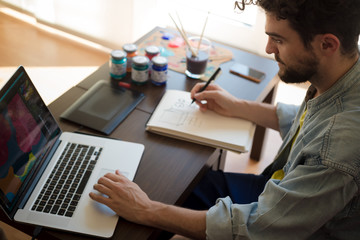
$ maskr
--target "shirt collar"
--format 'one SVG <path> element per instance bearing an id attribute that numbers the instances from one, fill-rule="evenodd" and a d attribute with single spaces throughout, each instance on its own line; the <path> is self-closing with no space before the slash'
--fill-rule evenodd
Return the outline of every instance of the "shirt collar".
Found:
<path id="1" fill-rule="evenodd" d="M 325 92 L 319 96 L 315 98 L 314 97 L 316 93 L 316 88 L 312 85 L 309 87 L 305 98 L 305 102 L 307 103 L 307 108 L 315 107 L 319 108 L 322 104 L 341 95 L 359 81 L 360 81 L 360 57 L 358 60 L 350 70 L 345 74 L 330 88 Z"/>

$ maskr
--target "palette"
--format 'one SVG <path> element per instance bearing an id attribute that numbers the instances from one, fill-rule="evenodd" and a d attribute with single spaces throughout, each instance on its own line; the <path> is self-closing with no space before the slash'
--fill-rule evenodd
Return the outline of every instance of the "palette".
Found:
<path id="1" fill-rule="evenodd" d="M 148 46 L 154 45 L 160 48 L 160 54 L 168 59 L 168 65 L 169 69 L 182 73 L 185 73 L 186 67 L 185 43 L 180 34 L 160 30 L 154 32 L 138 45 L 138 51 L 140 55 L 145 55 L 145 48 Z M 214 73 L 219 66 L 223 63 L 228 61 L 232 59 L 233 55 L 231 51 L 227 49 L 220 47 L 216 46 L 212 46 L 210 53 L 210 60 L 208 64 L 204 75 L 201 80 L 207 81 Z"/>

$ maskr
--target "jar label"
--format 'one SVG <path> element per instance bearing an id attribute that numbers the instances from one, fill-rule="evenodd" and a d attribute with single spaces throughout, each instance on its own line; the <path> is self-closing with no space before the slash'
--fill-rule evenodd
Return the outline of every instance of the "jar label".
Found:
<path id="1" fill-rule="evenodd" d="M 136 82 L 146 82 L 148 80 L 148 76 L 149 72 L 148 69 L 139 71 L 140 70 L 134 70 L 136 69 L 132 68 L 131 77 L 132 75 L 132 80 Z"/>
<path id="2" fill-rule="evenodd" d="M 110 66 L 110 73 L 115 76 L 121 76 L 125 74 L 126 74 L 126 63 L 122 64 L 116 64 L 112 63 Z"/>
<path id="3" fill-rule="evenodd" d="M 151 79 L 156 82 L 161 83 L 165 82 L 167 79 L 167 70 L 163 71 L 157 71 L 153 69 L 151 72 Z"/>

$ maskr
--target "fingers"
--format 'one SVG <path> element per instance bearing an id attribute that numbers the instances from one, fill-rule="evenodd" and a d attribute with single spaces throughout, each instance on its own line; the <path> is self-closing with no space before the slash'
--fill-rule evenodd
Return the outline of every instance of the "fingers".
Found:
<path id="1" fill-rule="evenodd" d="M 105 176 L 99 178 L 98 183 L 94 184 L 93 188 L 101 194 L 97 194 L 92 192 L 89 193 L 90 198 L 96 201 L 106 205 L 108 206 L 111 204 L 111 200 L 114 196 L 114 192 L 119 191 L 119 183 L 128 180 L 125 176 L 120 173 L 120 171 L 116 171 L 116 174 L 112 173 L 108 173 L 104 175 Z M 103 194 L 107 196 L 100 195 Z"/>
<path id="2" fill-rule="evenodd" d="M 191 98 L 193 99 L 195 94 L 200 91 L 200 89 L 206 84 L 204 83 L 199 83 L 197 84 L 192 88 L 191 93 Z"/>
<path id="3" fill-rule="evenodd" d="M 99 195 L 93 192 L 89 194 L 90 198 L 109 207 L 114 211 L 120 216 L 128 220 L 137 222 L 138 221 L 137 217 L 148 209 L 150 209 L 151 201 L 148 197 L 145 192 L 141 190 L 139 186 L 128 179 L 118 171 L 114 173 L 106 173 L 103 177 L 99 178 L 98 183 L 94 185 L 94 189 L 98 191 Z"/>
<path id="4" fill-rule="evenodd" d="M 110 203 L 110 199 L 106 197 L 99 194 L 93 193 L 95 192 L 90 192 L 89 195 L 92 200 L 93 198 L 93 200 L 106 205 L 108 206 Z"/>
<path id="5" fill-rule="evenodd" d="M 119 170 L 116 170 L 115 173 L 107 173 L 103 176 L 115 182 L 117 182 L 122 181 L 120 182 L 127 180 L 127 178 L 122 174 L 121 173 Z"/>
<path id="6" fill-rule="evenodd" d="M 108 187 L 103 184 L 99 183 L 95 184 L 94 184 L 93 188 L 99 192 L 108 196 L 110 196 L 112 192 L 111 188 Z"/>
<path id="7" fill-rule="evenodd" d="M 108 173 L 104 175 L 105 176 L 99 178 L 98 182 L 94 185 L 94 189 L 102 193 L 111 197 L 111 193 L 119 190 L 119 186 L 120 182 L 122 184 L 126 183 L 126 181 L 129 181 L 126 177 L 119 172 L 116 172 L 116 174 L 112 173 Z"/>
<path id="8" fill-rule="evenodd" d="M 210 90 L 211 89 L 201 92 L 195 94 L 194 96 L 198 102 L 201 101 L 206 100 L 207 102 L 211 101 L 215 101 L 219 100 L 219 95 L 220 97 L 219 91 L 215 90 Z"/>
<path id="9" fill-rule="evenodd" d="M 202 83 L 197 83 L 193 88 L 191 91 L 191 99 L 193 99 L 198 92 L 199 94 L 200 89 L 207 83 L 204 82 Z M 221 89 L 218 85 L 214 84 L 210 84 L 206 89 L 206 91 L 213 90 L 217 90 Z"/>
<path id="10" fill-rule="evenodd" d="M 199 107 L 202 112 L 207 111 L 207 109 L 214 110 L 213 106 L 214 106 L 219 99 L 220 92 L 219 89 L 222 89 L 215 85 L 211 85 L 211 84 L 207 87 L 205 91 L 199 92 L 196 91 L 201 88 L 204 84 L 205 83 L 200 83 L 195 86 L 192 91 L 192 99 L 196 98 L 196 103 Z"/>

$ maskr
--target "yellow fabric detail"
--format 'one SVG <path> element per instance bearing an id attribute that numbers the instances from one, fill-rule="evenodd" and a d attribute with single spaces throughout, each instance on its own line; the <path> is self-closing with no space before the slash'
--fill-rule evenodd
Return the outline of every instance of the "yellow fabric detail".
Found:
<path id="1" fill-rule="evenodd" d="M 301 116 L 299 122 L 299 127 L 296 133 L 293 138 L 291 147 L 292 146 L 293 146 L 295 142 L 296 138 L 297 138 L 301 128 L 302 128 L 307 111 L 307 108 Z M 274 172 L 271 178 L 272 179 L 282 180 L 284 177 L 284 173 L 283 169 L 281 169 Z"/>
<path id="2" fill-rule="evenodd" d="M 295 141 L 297 138 L 301 128 L 302 128 L 304 122 L 305 116 L 307 112 L 307 108 L 301 116 L 299 122 L 299 127 L 294 137 L 293 138 L 292 142 L 292 146 L 294 145 Z"/>
<path id="3" fill-rule="evenodd" d="M 284 177 L 284 173 L 283 169 L 281 169 L 276 171 L 275 171 L 272 176 L 271 179 L 273 179 L 282 180 Z"/>
<path id="4" fill-rule="evenodd" d="M 307 111 L 307 108 L 302 115 L 301 114 L 300 121 L 299 120 L 300 124 L 299 129 L 301 129 L 303 125 L 304 121 Z"/>

